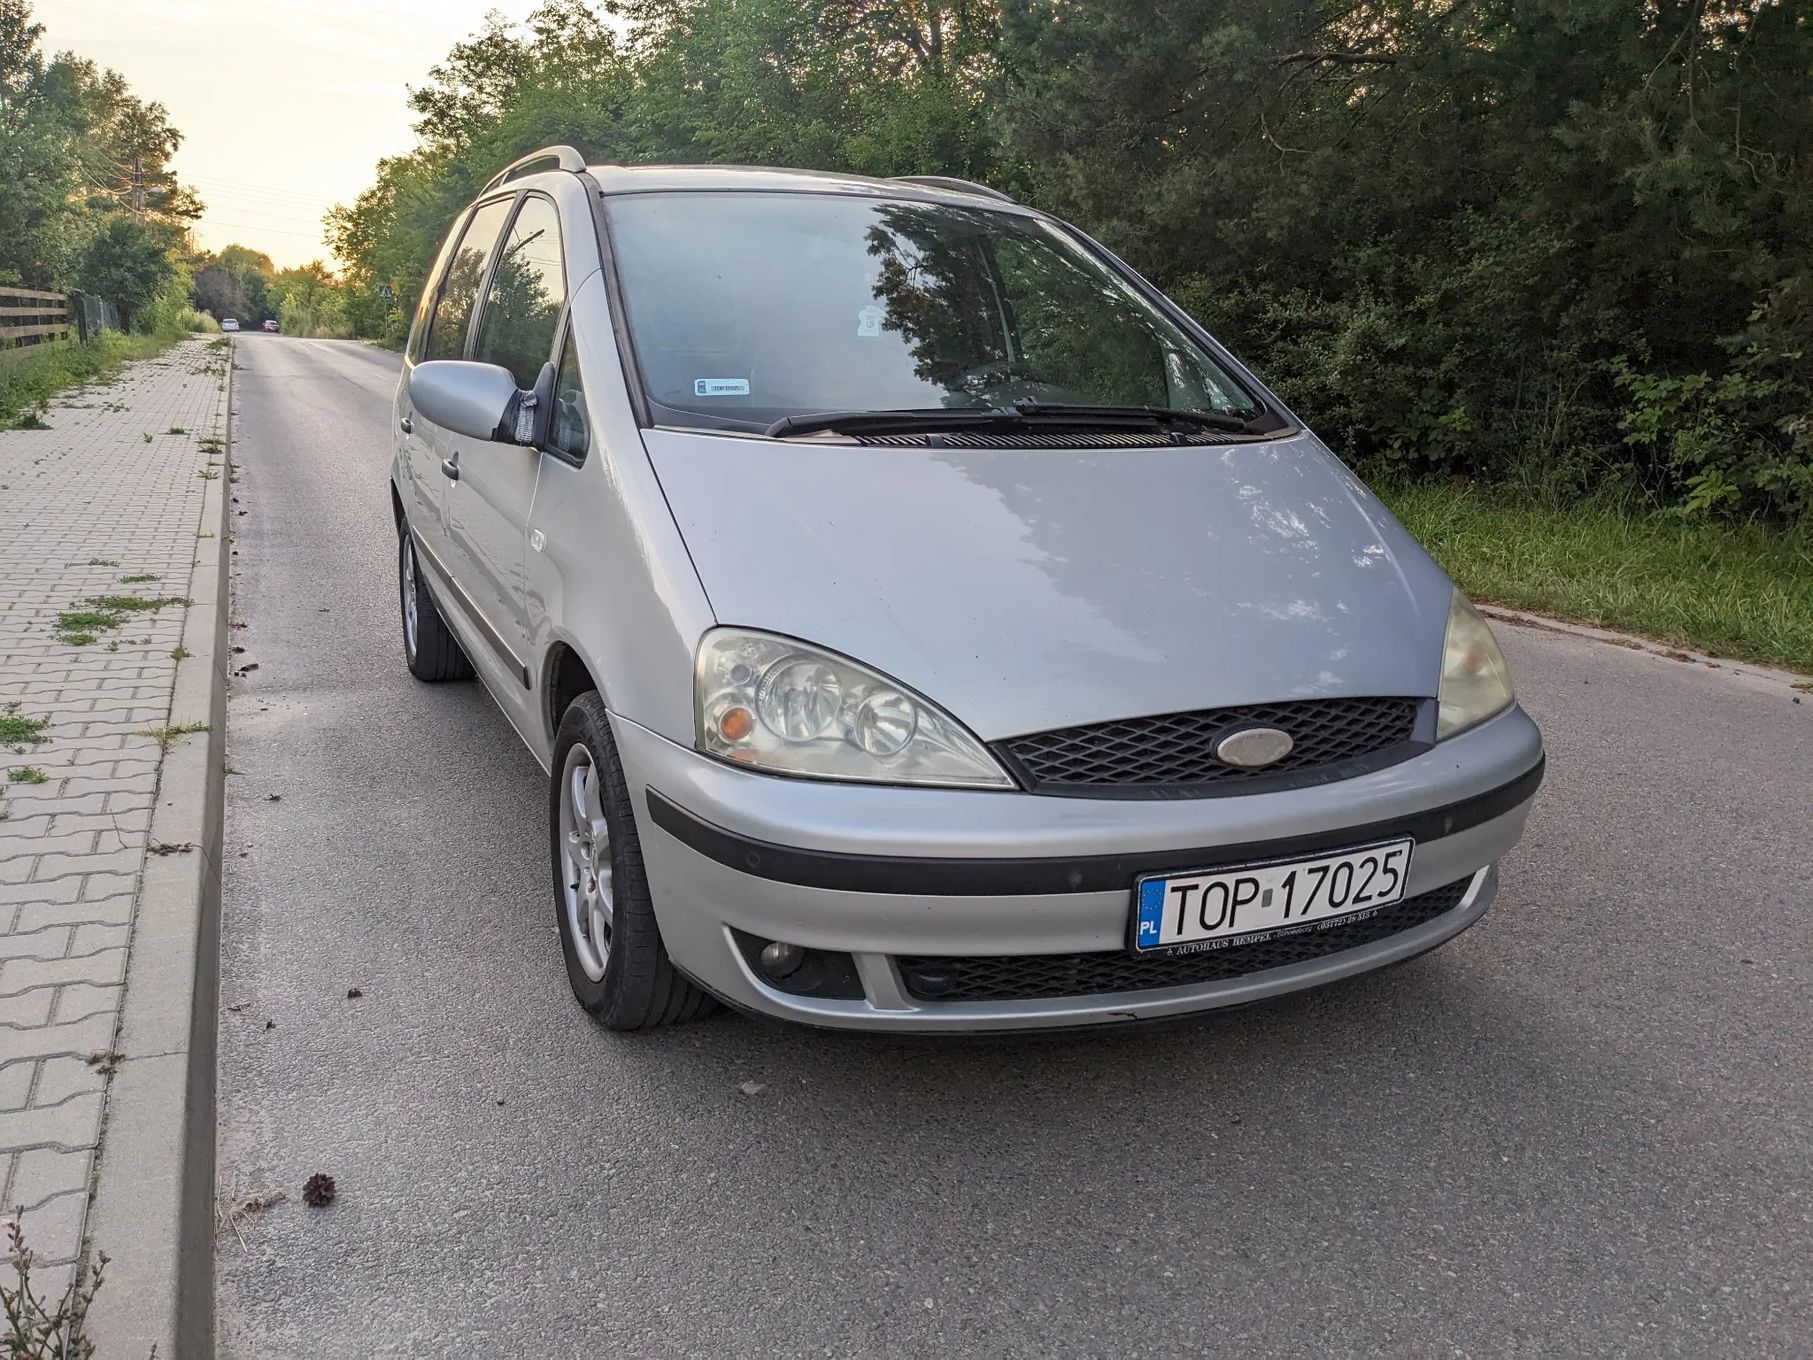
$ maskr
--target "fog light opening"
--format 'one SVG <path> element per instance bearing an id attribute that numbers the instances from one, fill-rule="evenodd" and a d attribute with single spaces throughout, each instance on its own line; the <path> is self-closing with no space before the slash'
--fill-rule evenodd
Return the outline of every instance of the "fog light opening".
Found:
<path id="1" fill-rule="evenodd" d="M 805 962 L 806 952 L 801 946 L 774 940 L 763 947 L 758 956 L 760 968 L 766 977 L 773 981 L 779 982 L 795 974 Z"/>

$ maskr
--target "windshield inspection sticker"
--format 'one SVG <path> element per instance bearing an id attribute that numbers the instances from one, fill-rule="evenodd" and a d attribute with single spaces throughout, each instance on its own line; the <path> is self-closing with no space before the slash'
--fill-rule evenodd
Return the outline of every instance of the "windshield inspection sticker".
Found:
<path id="1" fill-rule="evenodd" d="M 858 314 L 859 323 L 857 335 L 868 337 L 879 336 L 881 332 L 881 324 L 885 315 L 882 308 L 875 306 L 868 306 L 861 309 Z"/>
<path id="2" fill-rule="evenodd" d="M 701 378 L 694 381 L 694 395 L 700 397 L 746 396 L 750 394 L 750 382 L 745 379 L 721 378 Z"/>

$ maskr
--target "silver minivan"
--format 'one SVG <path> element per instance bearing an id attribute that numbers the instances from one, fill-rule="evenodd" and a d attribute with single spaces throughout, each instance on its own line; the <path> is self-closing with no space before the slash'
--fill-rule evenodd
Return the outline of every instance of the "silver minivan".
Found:
<path id="1" fill-rule="evenodd" d="M 424 682 L 479 677 L 547 772 L 552 895 L 570 982 L 582 1006 L 610 1028 L 634 1029 L 694 1017 L 716 1004 L 820 1026 L 923 1032 L 1026 1031 L 1184 1016 L 1317 985 L 1420 955 L 1481 919 L 1543 775 L 1543 749 L 1487 626 L 1428 555 L 1302 421 L 1176 306 L 1081 231 L 974 183 L 730 167 L 592 166 L 563 146 L 518 161 L 492 181 L 450 232 L 415 318 L 398 393 L 393 493 L 406 662 Z"/>

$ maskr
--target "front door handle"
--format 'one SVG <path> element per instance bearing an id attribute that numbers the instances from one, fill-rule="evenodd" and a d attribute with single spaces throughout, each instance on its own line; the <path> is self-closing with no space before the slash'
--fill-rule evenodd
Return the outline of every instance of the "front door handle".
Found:
<path id="1" fill-rule="evenodd" d="M 399 424 L 401 431 L 405 434 L 413 434 L 413 424 L 412 420 L 407 414 L 400 418 Z"/>
<path id="2" fill-rule="evenodd" d="M 457 462 L 452 459 L 444 459 L 441 464 L 441 469 L 444 475 L 451 480 L 456 481 L 460 480 L 460 471 Z"/>

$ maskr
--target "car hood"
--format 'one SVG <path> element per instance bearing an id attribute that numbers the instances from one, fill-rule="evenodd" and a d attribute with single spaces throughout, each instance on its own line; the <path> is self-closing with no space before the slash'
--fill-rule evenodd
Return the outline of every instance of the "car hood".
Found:
<path id="1" fill-rule="evenodd" d="M 649 429 L 644 442 L 716 617 L 722 623 L 778 632 L 840 652 L 918 690 L 988 740 L 1086 722 L 1298 697 L 1435 695 L 1451 586 L 1442 571 L 1373 496 L 1312 435 L 1242 444 L 1101 450 L 896 448 Z"/>

